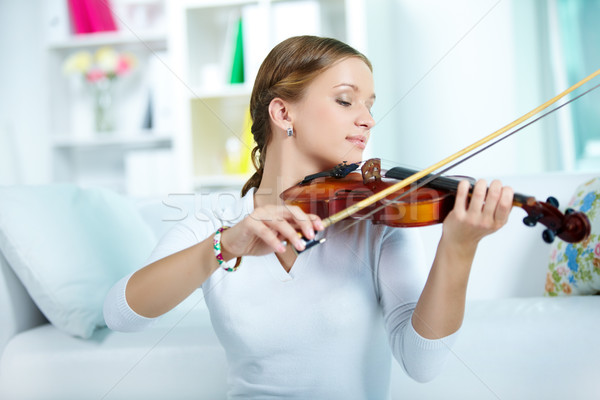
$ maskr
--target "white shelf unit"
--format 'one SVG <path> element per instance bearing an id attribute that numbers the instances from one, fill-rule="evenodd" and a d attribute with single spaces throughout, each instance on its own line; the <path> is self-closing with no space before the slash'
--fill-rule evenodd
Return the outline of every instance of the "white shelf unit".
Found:
<path id="1" fill-rule="evenodd" d="M 182 177 L 185 184 L 184 190 L 197 191 L 216 189 L 239 189 L 253 172 L 253 168 L 246 174 L 230 173 L 226 172 L 225 161 L 232 155 L 226 151 L 228 140 L 242 138 L 253 81 L 260 64 L 272 47 L 287 37 L 303 34 L 311 34 L 334 37 L 360 47 L 365 38 L 364 23 L 348 24 L 347 19 L 357 16 L 357 7 L 362 7 L 362 1 L 328 0 L 303 1 L 299 0 L 218 1 L 182 0 L 169 2 L 168 14 L 170 30 L 169 46 L 174 62 L 174 71 L 183 81 L 175 91 L 175 125 L 176 138 L 174 146 L 178 161 L 178 176 Z M 237 21 L 241 16 L 243 25 L 245 82 L 241 84 L 228 84 L 231 71 Z M 239 157 L 249 157 L 250 148 L 242 143 Z"/>
<path id="2" fill-rule="evenodd" d="M 76 151 L 80 149 L 107 147 L 115 147 L 132 148 L 154 146 L 170 146 L 172 139 L 172 134 L 169 132 L 160 132 L 145 130 L 141 130 L 133 135 L 123 135 L 118 133 L 109 135 L 93 137 L 86 137 L 80 138 L 68 136 L 55 136 L 53 142 L 53 148 L 58 149 Z"/>
<path id="3" fill-rule="evenodd" d="M 119 31 L 77 35 L 66 33 L 59 35 L 50 35 L 46 45 L 49 92 L 48 106 L 50 143 L 52 159 L 53 180 L 57 182 L 69 182 L 84 186 L 103 186 L 125 194 L 141 195 L 130 192 L 128 181 L 133 178 L 128 168 L 130 159 L 156 151 L 158 156 L 164 160 L 166 151 L 172 153 L 173 139 L 170 117 L 164 113 L 164 105 L 172 103 L 172 96 L 165 88 L 168 84 L 161 84 L 162 91 L 158 92 L 155 85 L 157 78 L 168 74 L 168 49 L 167 30 L 164 23 L 151 29 L 129 29 L 121 27 Z M 104 46 L 109 46 L 120 52 L 129 52 L 136 57 L 136 66 L 132 72 L 116 81 L 114 88 L 114 97 L 115 130 L 110 132 L 95 132 L 93 126 L 93 105 L 90 91 L 81 76 L 66 76 L 63 72 L 63 63 L 71 54 L 81 51 L 93 52 Z M 153 126 L 149 127 L 145 122 L 149 109 L 153 111 Z M 161 194 L 167 188 L 156 186 L 156 192 L 148 191 L 142 195 Z M 157 104 L 163 107 L 163 115 L 157 115 Z M 151 94 L 154 105 L 150 104 Z M 156 100 L 157 93 L 162 97 Z"/>
<path id="4" fill-rule="evenodd" d="M 162 49 L 166 48 L 166 40 L 167 34 L 163 31 L 142 31 L 138 32 L 124 31 L 119 31 L 115 32 L 100 32 L 91 34 L 81 35 L 59 40 L 50 40 L 47 45 L 48 49 L 57 51 L 71 49 L 78 49 L 102 46 L 115 46 L 132 45 L 136 46 L 143 45 L 148 45 L 150 49 Z"/>

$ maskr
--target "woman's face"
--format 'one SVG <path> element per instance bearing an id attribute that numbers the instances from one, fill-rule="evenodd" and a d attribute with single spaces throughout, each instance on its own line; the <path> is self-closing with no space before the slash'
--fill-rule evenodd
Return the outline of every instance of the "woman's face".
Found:
<path id="1" fill-rule="evenodd" d="M 375 99 L 373 76 L 368 66 L 359 58 L 351 57 L 338 62 L 318 76 L 309 86 L 302 100 L 292 106 L 292 120 L 298 148 L 310 160 L 316 162 L 315 166 L 320 170 L 328 169 L 343 161 L 352 162 L 361 161 L 364 148 L 369 138 L 370 130 L 375 123 L 370 112 Z"/>

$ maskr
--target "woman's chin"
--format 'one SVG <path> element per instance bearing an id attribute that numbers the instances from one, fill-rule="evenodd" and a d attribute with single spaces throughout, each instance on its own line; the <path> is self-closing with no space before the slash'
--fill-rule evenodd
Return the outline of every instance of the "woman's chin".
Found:
<path id="1" fill-rule="evenodd" d="M 363 153 L 364 153 L 363 149 L 362 149 L 355 147 L 346 153 L 342 161 L 346 161 L 348 163 L 354 163 L 363 161 Z"/>

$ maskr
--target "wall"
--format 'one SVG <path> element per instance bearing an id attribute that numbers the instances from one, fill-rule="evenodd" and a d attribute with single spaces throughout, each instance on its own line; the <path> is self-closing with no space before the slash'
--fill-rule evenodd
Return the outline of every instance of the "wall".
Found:
<path id="1" fill-rule="evenodd" d="M 441 0 L 379 0 L 365 5 L 366 16 L 352 16 L 366 19 L 367 38 L 365 50 L 374 63 L 378 100 L 374 109 L 377 125 L 367 154 L 388 160 L 387 166 L 399 164 L 417 168 L 425 167 L 503 126 L 559 92 L 552 87 L 551 67 L 544 61 L 547 45 L 542 22 L 545 10 L 543 0 L 454 0 L 450 2 Z M 0 51 L 3 59 L 0 72 L 0 184 L 44 182 L 50 180 L 49 143 L 44 127 L 48 125 L 45 111 L 48 104 L 45 71 L 40 69 L 44 64 L 42 25 L 42 1 L 0 0 Z M 495 148 L 457 168 L 456 172 L 474 176 L 487 176 L 531 173 L 562 168 L 557 141 L 556 116 L 551 117 L 526 129 Z"/>
<path id="2" fill-rule="evenodd" d="M 553 95 L 549 65 L 540 63 L 546 53 L 544 26 L 539 26 L 545 12 L 542 1 L 454 0 L 450 2 L 442 0 L 389 0 L 369 9 L 368 53 L 375 66 L 377 103 L 374 109 L 377 125 L 373 132 L 371 153 L 393 163 L 418 168 L 425 168 L 504 126 L 542 103 Z M 455 172 L 474 176 L 487 176 L 532 173 L 561 168 L 556 156 L 554 121 L 552 116 L 544 121 L 533 125 L 495 147 L 457 167 Z"/>
<path id="3" fill-rule="evenodd" d="M 44 130 L 47 119 L 45 113 L 47 107 L 45 71 L 40 67 L 44 65 L 43 38 L 41 27 L 42 0 L 21 1 L 17 0 L 0 0 L 0 52 L 2 61 L 0 65 L 0 137 L 0 184 L 29 183 L 40 183 L 50 181 L 50 155 L 48 138 Z"/>

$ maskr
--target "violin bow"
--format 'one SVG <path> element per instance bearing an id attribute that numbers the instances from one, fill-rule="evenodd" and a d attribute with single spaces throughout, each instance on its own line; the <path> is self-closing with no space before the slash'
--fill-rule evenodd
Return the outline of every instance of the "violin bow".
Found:
<path id="1" fill-rule="evenodd" d="M 554 97 L 500 129 L 457 152 L 436 163 L 361 201 L 345 209 L 322 220 L 324 228 L 336 223 L 400 190 L 424 177 L 428 176 L 421 184 L 427 183 L 470 158 L 521 130 L 548 115 L 597 88 L 600 84 L 590 89 L 539 117 L 491 143 L 490 142 L 515 127 L 532 117 L 591 80 L 600 74 L 600 69 L 594 72 Z M 298 254 L 305 251 L 314 246 L 325 242 L 327 238 L 313 239 L 306 239 L 300 232 L 299 235 L 305 244 L 305 249 L 301 251 L 293 250 Z M 459 161 L 434 174 L 433 172 L 488 143 L 489 143 L 489 144 Z M 417 188 L 414 187 L 396 197 L 393 201 L 400 199 Z M 369 213 L 367 217 L 381 208 L 381 206 Z"/>
<path id="2" fill-rule="evenodd" d="M 426 186 L 429 182 L 433 181 L 455 167 L 470 159 L 491 147 L 515 134 L 541 119 L 542 119 L 592 91 L 600 87 L 600 83 L 560 105 L 549 111 L 548 111 L 534 119 L 507 134 L 484 146 L 479 148 L 474 152 L 436 172 L 419 181 L 417 185 L 413 185 L 410 189 L 404 191 L 396 197 L 391 200 L 391 202 L 395 202 L 409 195 L 421 187 Z M 386 204 L 382 204 L 347 226 L 342 231 L 346 230 L 362 220 L 366 219 L 386 207 Z"/>
<path id="3" fill-rule="evenodd" d="M 532 117 L 588 82 L 600 74 L 600 68 L 594 72 L 554 97 L 510 123 L 498 130 L 434 164 L 394 184 L 379 192 L 352 205 L 345 209 L 322 220 L 323 225 L 325 228 L 348 217 L 353 214 L 365 208 L 406 187 L 439 169 L 498 137 Z M 315 244 L 320 242 L 318 240 Z"/>

